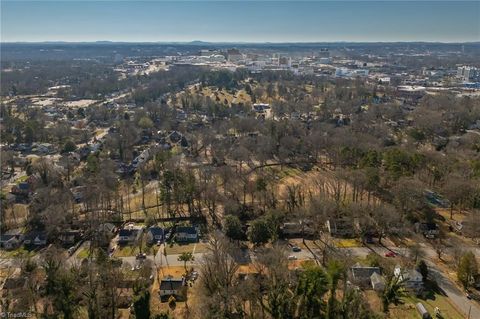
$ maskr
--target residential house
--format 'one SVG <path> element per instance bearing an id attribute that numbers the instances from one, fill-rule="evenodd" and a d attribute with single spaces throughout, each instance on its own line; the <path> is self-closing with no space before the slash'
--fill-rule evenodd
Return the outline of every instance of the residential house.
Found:
<path id="1" fill-rule="evenodd" d="M 32 188 L 30 183 L 26 182 L 20 182 L 20 183 L 12 188 L 12 193 L 17 194 L 22 194 L 27 195 L 32 192 Z"/>
<path id="2" fill-rule="evenodd" d="M 425 192 L 425 196 L 427 200 L 431 205 L 440 207 L 445 208 L 449 207 L 450 203 L 446 200 L 441 197 L 441 195 L 437 194 L 437 193 L 430 190 L 426 190 Z M 439 146 L 444 143 L 445 143 L 449 141 L 440 136 L 434 138 L 436 138 L 436 146 Z"/>
<path id="3" fill-rule="evenodd" d="M 131 164 L 131 166 L 135 169 L 147 162 L 151 155 L 149 149 L 147 149 L 143 151 L 138 156 L 134 158 Z"/>
<path id="4" fill-rule="evenodd" d="M 24 238 L 24 242 L 23 242 L 25 246 L 33 248 L 37 248 L 42 247 L 47 245 L 47 236 L 46 232 L 42 231 L 31 231 L 27 233 L 26 233 Z"/>
<path id="5" fill-rule="evenodd" d="M 80 203 L 83 202 L 85 196 L 86 190 L 87 192 L 86 186 L 77 186 L 70 189 L 70 190 L 72 194 L 73 198 L 76 203 Z"/>
<path id="6" fill-rule="evenodd" d="M 371 277 L 375 273 L 381 274 L 381 271 L 379 267 L 377 267 L 363 266 L 358 263 L 351 267 L 352 279 L 353 283 L 354 283 L 359 286 L 365 288 L 373 286 Z M 377 283 L 374 284 L 376 285 L 378 289 Z"/>
<path id="7" fill-rule="evenodd" d="M 146 236 L 147 240 L 147 241 L 149 244 L 153 244 L 159 242 L 161 242 L 165 240 L 165 231 L 163 228 L 155 226 L 151 226 L 153 227 L 148 228 Z"/>
<path id="8" fill-rule="evenodd" d="M 183 148 L 188 148 L 190 144 L 189 143 L 186 137 L 183 135 L 180 142 L 180 146 Z"/>
<path id="9" fill-rule="evenodd" d="M 70 246 L 74 245 L 78 242 L 79 242 L 82 236 L 82 232 L 79 230 L 64 230 L 66 231 L 61 231 L 58 237 L 63 246 Z"/>
<path id="10" fill-rule="evenodd" d="M 185 297 L 186 283 L 184 278 L 183 277 L 181 278 L 165 278 L 161 280 L 159 292 L 160 298 L 165 299 L 166 297 L 173 296 L 178 299 L 181 299 Z"/>
<path id="11" fill-rule="evenodd" d="M 0 235 L 0 247 L 1 247 L 7 250 L 12 250 L 20 247 L 23 242 L 24 238 L 24 236 L 21 230 L 11 230 L 9 231 L 8 231 L 4 234 Z"/>
<path id="12" fill-rule="evenodd" d="M 478 274 L 474 276 L 474 287 L 478 290 L 480 290 L 480 274 Z"/>
<path id="13" fill-rule="evenodd" d="M 180 142 L 181 142 L 183 136 L 180 132 L 176 131 L 172 131 L 167 137 L 168 141 L 172 144 L 176 144 Z"/>
<path id="14" fill-rule="evenodd" d="M 336 237 L 354 237 L 356 233 L 356 228 L 355 223 L 353 219 L 348 219 L 336 218 L 338 219 L 333 219 L 327 220 L 326 225 L 326 227 L 331 236 Z"/>
<path id="15" fill-rule="evenodd" d="M 377 272 L 374 272 L 370 277 L 371 285 L 373 289 L 373 290 L 381 292 L 385 289 L 385 281 L 383 277 Z"/>
<path id="16" fill-rule="evenodd" d="M 89 155 L 91 151 L 90 147 L 87 145 L 85 145 L 78 149 L 78 153 L 80 157 L 81 160 L 86 160 Z"/>
<path id="17" fill-rule="evenodd" d="M 8 250 L 13 250 L 19 247 L 22 243 L 22 242 L 19 237 L 12 235 L 1 235 L 0 238 L 0 246 L 5 249 Z"/>
<path id="18" fill-rule="evenodd" d="M 106 232 L 112 234 L 114 234 L 116 231 L 116 226 L 114 224 L 110 223 L 103 223 L 101 224 L 100 224 L 97 230 L 99 232 Z"/>
<path id="19" fill-rule="evenodd" d="M 176 119 L 181 122 L 183 122 L 187 120 L 188 116 L 188 114 L 184 111 L 181 109 L 176 109 Z"/>
<path id="20" fill-rule="evenodd" d="M 256 112 L 262 112 L 268 109 L 270 109 L 270 105 L 265 103 L 254 103 L 252 106 L 253 110 Z"/>
<path id="21" fill-rule="evenodd" d="M 136 242 L 140 237 L 142 233 L 141 229 L 137 228 L 124 228 L 119 231 L 119 235 L 118 242 L 120 245 L 131 244 Z"/>
<path id="22" fill-rule="evenodd" d="M 33 145 L 32 152 L 36 153 L 40 155 L 44 155 L 53 154 L 55 151 L 54 147 L 52 144 L 48 143 L 34 143 Z"/>
<path id="23" fill-rule="evenodd" d="M 39 175 L 29 175 L 25 180 L 21 182 L 17 185 L 14 185 L 11 190 L 12 195 L 20 195 L 26 197 L 27 197 L 32 193 L 34 192 L 36 184 L 39 179 Z"/>
<path id="24" fill-rule="evenodd" d="M 30 153 L 32 149 L 32 145 L 31 144 L 21 143 L 19 144 L 15 144 L 12 146 L 12 150 L 17 151 L 23 153 Z"/>
<path id="25" fill-rule="evenodd" d="M 462 221 L 451 221 L 449 227 L 451 231 L 454 231 L 460 234 L 462 234 L 462 233 L 464 226 Z"/>
<path id="26" fill-rule="evenodd" d="M 178 226 L 176 229 L 176 237 L 175 237 L 177 242 L 197 242 L 199 236 L 198 231 L 195 227 L 191 226 Z"/>
<path id="27" fill-rule="evenodd" d="M 439 235 L 440 231 L 438 224 L 429 222 L 427 223 L 416 223 L 415 226 L 415 231 L 422 234 L 427 238 L 431 239 L 435 238 Z"/>
<path id="28" fill-rule="evenodd" d="M 289 222 L 283 223 L 283 224 L 280 228 L 282 235 L 287 238 L 300 237 L 300 236 L 307 237 L 311 237 L 315 234 L 315 230 L 310 226 L 308 222 L 301 221 L 299 222 Z"/>
<path id="29" fill-rule="evenodd" d="M 417 270 L 411 269 L 406 271 L 402 271 L 401 266 L 397 265 L 394 270 L 394 275 L 399 278 L 400 282 L 401 280 L 406 290 L 413 292 L 418 295 L 422 292 L 424 288 L 423 277 Z"/>
<path id="30" fill-rule="evenodd" d="M 70 169 L 70 168 L 79 164 L 81 159 L 81 155 L 79 153 L 75 152 L 70 152 L 62 154 L 57 163 L 57 164 L 65 169 Z"/>
<path id="31" fill-rule="evenodd" d="M 29 198 L 29 197 L 33 192 L 33 188 L 31 184 L 27 182 L 21 182 L 17 185 L 14 185 L 11 189 L 11 195 L 12 193 L 15 197 L 16 202 L 23 202 Z"/>

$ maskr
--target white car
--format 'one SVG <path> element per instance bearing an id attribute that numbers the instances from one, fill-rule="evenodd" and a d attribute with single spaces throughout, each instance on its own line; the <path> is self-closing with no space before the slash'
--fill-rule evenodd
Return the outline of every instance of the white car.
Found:
<path id="1" fill-rule="evenodd" d="M 192 273 L 191 271 L 190 277 L 194 282 L 198 277 L 199 275 L 197 271 L 193 271 Z"/>
<path id="2" fill-rule="evenodd" d="M 297 256 L 293 255 L 289 255 L 291 256 L 288 256 L 288 260 L 297 260 Z"/>

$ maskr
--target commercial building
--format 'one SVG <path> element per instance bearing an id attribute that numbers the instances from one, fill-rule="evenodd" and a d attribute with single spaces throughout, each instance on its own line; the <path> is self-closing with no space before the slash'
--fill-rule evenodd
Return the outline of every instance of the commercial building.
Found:
<path id="1" fill-rule="evenodd" d="M 464 82 L 471 82 L 480 81 L 480 69 L 479 69 L 475 67 L 467 66 L 457 67 L 457 78 Z"/>

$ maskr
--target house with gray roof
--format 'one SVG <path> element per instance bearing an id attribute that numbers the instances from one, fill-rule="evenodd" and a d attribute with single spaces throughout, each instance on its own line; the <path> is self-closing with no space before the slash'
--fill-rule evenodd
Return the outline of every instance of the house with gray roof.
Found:
<path id="1" fill-rule="evenodd" d="M 372 283 L 371 281 L 371 277 L 374 273 L 381 274 L 381 271 L 379 267 L 377 267 L 363 266 L 358 263 L 351 267 L 352 279 L 353 283 L 354 283 L 359 286 L 364 288 L 371 287 Z"/>
<path id="2" fill-rule="evenodd" d="M 176 229 L 176 233 L 175 237 L 177 242 L 198 242 L 199 235 L 198 232 L 197 228 L 193 226 L 178 226 Z"/>
<path id="3" fill-rule="evenodd" d="M 398 264 L 394 270 L 394 275 L 398 277 L 403 284 L 405 289 L 418 295 L 423 292 L 424 288 L 423 276 L 416 269 L 402 270 Z"/>
<path id="4" fill-rule="evenodd" d="M 173 296 L 178 299 L 181 299 L 185 297 L 185 290 L 187 289 L 185 280 L 182 276 L 182 278 L 166 278 L 162 279 L 160 283 L 159 294 L 161 299 L 168 298 L 166 297 Z"/>

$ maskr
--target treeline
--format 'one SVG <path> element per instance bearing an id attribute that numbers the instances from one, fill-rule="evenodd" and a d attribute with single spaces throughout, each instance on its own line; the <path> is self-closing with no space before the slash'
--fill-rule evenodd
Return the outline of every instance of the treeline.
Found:
<path id="1" fill-rule="evenodd" d="M 112 70 L 111 66 L 94 61 L 33 61 L 28 63 L 10 62 L 9 65 L 2 65 L 1 88 L 1 96 L 8 96 L 45 94 L 49 87 L 61 85 L 69 85 L 72 87 L 60 91 L 60 96 L 72 98 L 98 98 L 99 94 L 102 95 L 115 92 L 121 89 L 127 88 L 131 83 L 119 80 L 117 74 Z"/>

